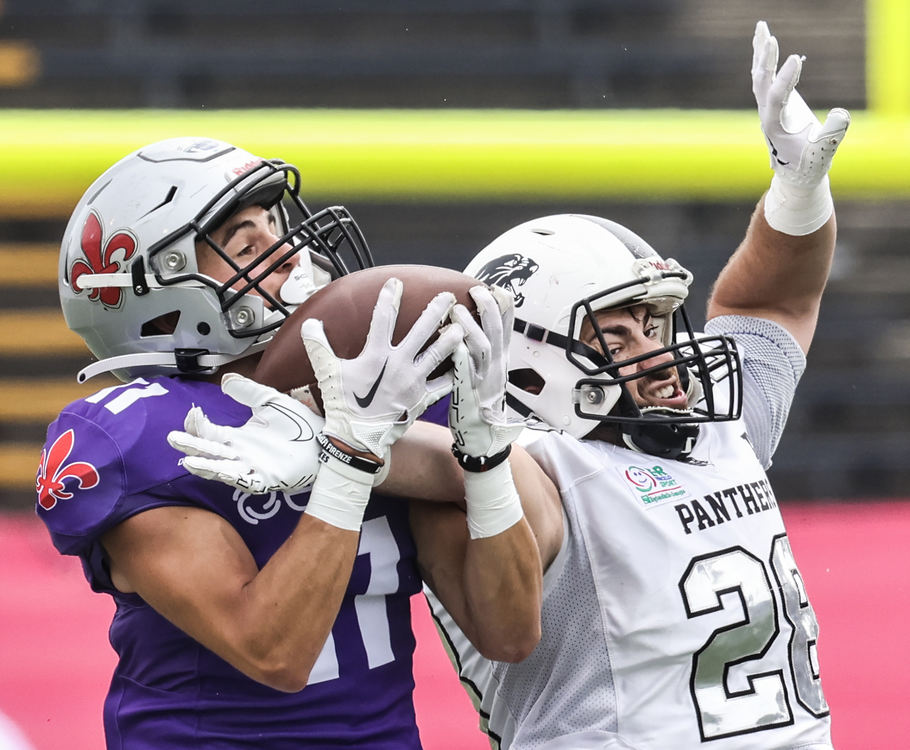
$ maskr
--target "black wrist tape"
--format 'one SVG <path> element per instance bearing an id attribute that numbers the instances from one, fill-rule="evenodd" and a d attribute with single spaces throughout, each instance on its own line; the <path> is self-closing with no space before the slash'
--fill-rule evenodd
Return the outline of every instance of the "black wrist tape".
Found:
<path id="1" fill-rule="evenodd" d="M 330 457 L 334 458 L 351 467 L 351 468 L 371 474 L 377 474 L 382 468 L 383 464 L 358 456 L 353 455 L 345 451 L 321 433 L 317 436 L 317 440 L 321 448 L 320 457 L 320 461 L 325 462 Z"/>
<path id="2" fill-rule="evenodd" d="M 457 445 L 452 444 L 452 452 L 464 470 L 474 472 L 482 472 L 487 471 L 497 466 L 507 459 L 511 451 L 511 444 L 507 445 L 502 451 L 492 456 L 484 456 L 476 457 L 467 455 L 463 453 L 458 449 Z"/>

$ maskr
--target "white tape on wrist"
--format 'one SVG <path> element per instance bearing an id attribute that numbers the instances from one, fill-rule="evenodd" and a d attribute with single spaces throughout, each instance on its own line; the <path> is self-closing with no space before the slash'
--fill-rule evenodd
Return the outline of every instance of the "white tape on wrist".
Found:
<path id="1" fill-rule="evenodd" d="M 775 174 L 772 179 L 770 187 L 765 197 L 764 212 L 767 223 L 775 230 L 793 236 L 805 236 L 817 230 L 827 222 L 834 210 L 833 200 L 830 190 L 830 181 L 826 174 L 815 187 L 806 187 L 793 185 L 781 179 Z"/>
<path id="2" fill-rule="evenodd" d="M 355 469 L 334 458 L 327 457 L 317 474 L 306 508 L 304 512 L 339 528 L 356 531 L 360 530 L 364 514 L 376 475 Z"/>
<path id="3" fill-rule="evenodd" d="M 506 461 L 485 472 L 465 472 L 464 476 L 467 522 L 471 539 L 491 537 L 504 531 L 520 521 L 524 514 L 518 494 L 511 474 L 510 463 Z"/>

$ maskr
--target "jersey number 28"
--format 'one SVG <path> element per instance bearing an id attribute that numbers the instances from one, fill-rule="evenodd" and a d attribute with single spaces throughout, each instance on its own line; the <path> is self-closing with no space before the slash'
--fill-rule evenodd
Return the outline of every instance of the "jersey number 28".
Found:
<path id="1" fill-rule="evenodd" d="M 694 653 L 690 689 L 703 741 L 775 728 L 794 723 L 793 699 L 814 717 L 826 716 L 829 710 L 820 685 L 816 645 L 818 627 L 786 534 L 774 537 L 770 557 L 767 563 L 739 546 L 695 558 L 688 566 L 679 584 L 688 617 L 692 619 L 723 610 L 734 617 L 713 631 L 700 649 Z M 776 639 L 788 638 L 789 676 L 783 668 L 760 669 L 761 661 Z M 735 690 L 731 684 L 734 673 L 739 681 Z"/>

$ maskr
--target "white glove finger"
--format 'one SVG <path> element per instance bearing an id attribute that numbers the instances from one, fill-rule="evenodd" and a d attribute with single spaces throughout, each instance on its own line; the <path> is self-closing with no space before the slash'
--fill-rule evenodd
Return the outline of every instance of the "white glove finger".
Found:
<path id="1" fill-rule="evenodd" d="M 455 348 L 451 356 L 453 367 L 450 373 L 453 380 L 453 390 L 455 394 L 450 409 L 466 408 L 465 400 L 470 399 L 473 405 L 477 403 L 469 397 L 477 395 L 472 387 L 472 378 L 473 366 L 470 352 L 466 343 L 462 341 Z M 450 425 L 452 420 L 450 415 Z"/>
<path id="2" fill-rule="evenodd" d="M 766 54 L 765 48 L 768 40 L 771 36 L 769 28 L 767 24 L 763 19 L 756 22 L 752 43 L 753 51 L 753 61 L 752 68 L 753 72 L 763 65 L 764 58 Z"/>
<path id="3" fill-rule="evenodd" d="M 197 406 L 193 406 L 188 410 L 184 420 L 184 430 L 193 435 L 199 435 L 199 425 L 201 420 L 206 420 L 205 416 L 201 408 Z"/>
<path id="4" fill-rule="evenodd" d="M 223 443 L 199 437 L 186 432 L 172 431 L 167 434 L 167 442 L 174 448 L 189 456 L 197 456 L 224 459 L 235 459 L 239 456 L 231 447 Z"/>
<path id="5" fill-rule="evenodd" d="M 231 428 L 213 423 L 208 419 L 200 407 L 194 406 L 188 411 L 184 421 L 184 431 L 190 435 L 215 442 L 225 444 L 231 442 Z"/>
<path id="6" fill-rule="evenodd" d="M 769 88 L 768 97 L 769 115 L 780 113 L 780 122 L 786 132 L 793 133 L 798 132 L 815 119 L 808 107 L 799 95 L 794 90 L 799 81 L 804 57 L 793 53 L 786 60 Z M 808 120 L 805 113 L 809 115 Z"/>
<path id="7" fill-rule="evenodd" d="M 220 472 L 210 460 L 203 457 L 191 456 L 184 458 L 182 464 L 186 470 L 195 475 L 205 479 L 215 479 L 219 480 Z"/>
<path id="8" fill-rule="evenodd" d="M 462 327 L 473 374 L 483 377 L 487 372 L 491 358 L 492 350 L 490 339 L 465 306 L 456 304 L 452 311 L 452 319 Z"/>
<path id="9" fill-rule="evenodd" d="M 239 462 L 215 461 L 199 457 L 189 457 L 184 460 L 183 465 L 189 472 L 204 479 L 213 480 L 245 491 L 251 494 L 264 494 L 277 488 L 265 483 L 262 478 L 251 471 Z"/>
<path id="10" fill-rule="evenodd" d="M 450 371 L 438 377 L 427 381 L 426 387 L 427 391 L 427 398 L 424 406 L 428 407 L 453 391 L 454 385 L 454 373 Z"/>
<path id="11" fill-rule="evenodd" d="M 414 362 L 419 376 L 426 378 L 446 359 L 451 356 L 457 346 L 462 343 L 464 336 L 464 331 L 460 325 L 455 322 L 445 326 L 439 330 L 439 336 L 422 352 L 415 358 Z"/>
<path id="12" fill-rule="evenodd" d="M 483 329 L 492 344 L 494 356 L 501 349 L 504 338 L 504 330 L 511 330 L 511 320 L 509 320 L 508 328 L 504 329 L 505 319 L 499 301 L 488 287 L 474 287 L 469 291 L 477 306 Z"/>
<path id="13" fill-rule="evenodd" d="M 510 322 L 507 328 L 511 329 L 511 320 L 514 319 L 514 295 L 509 292 L 504 288 L 498 285 L 489 287 L 490 292 L 496 300 L 504 321 L 508 318 Z"/>
<path id="14" fill-rule="evenodd" d="M 491 425 L 484 423 L 478 399 L 479 395 L 471 376 L 471 356 L 466 344 L 462 341 L 452 354 L 454 386 L 448 413 L 448 422 L 455 444 L 461 452 L 473 456 L 487 455 L 492 442 Z"/>
<path id="15" fill-rule="evenodd" d="M 753 81 L 753 91 L 760 103 L 764 102 L 770 84 L 773 80 L 777 69 L 779 50 L 777 39 L 771 35 L 767 25 L 764 21 L 759 21 L 756 25 L 755 34 L 753 38 L 753 59 L 751 72 Z"/>
<path id="16" fill-rule="evenodd" d="M 308 318 L 301 324 L 300 335 L 305 346 L 310 342 L 315 342 L 331 352 L 332 348 L 325 335 L 323 324 L 321 320 L 313 318 Z"/>
<path id="17" fill-rule="evenodd" d="M 206 479 L 212 479 L 235 486 L 238 478 L 244 471 L 239 463 L 228 460 L 207 458 L 203 456 L 188 456 L 183 461 L 183 465 L 189 472 Z"/>
<path id="18" fill-rule="evenodd" d="M 337 359 L 333 349 L 325 334 L 322 321 L 317 319 L 307 319 L 301 325 L 300 334 L 314 373 L 318 382 L 322 382 L 330 373 L 330 363 Z"/>
<path id="19" fill-rule="evenodd" d="M 502 315 L 498 302 L 491 289 L 485 286 L 475 286 L 468 291 L 474 301 L 477 308 L 481 323 L 485 331 L 489 330 L 490 324 L 497 324 L 501 323 Z"/>
<path id="20" fill-rule="evenodd" d="M 504 366 L 514 322 L 514 296 L 502 288 L 496 286 L 484 289 L 478 288 L 475 299 L 481 312 L 481 318 L 484 330 L 490 340 L 491 348 L 491 366 L 499 367 Z M 476 292 L 471 290 L 472 296 Z"/>
<path id="21" fill-rule="evenodd" d="M 400 302 L 403 291 L 403 283 L 398 279 L 393 277 L 386 280 L 380 291 L 375 304 L 365 344 L 361 353 L 364 353 L 378 347 L 382 349 L 387 349 L 392 340 L 400 306 Z"/>
<path id="22" fill-rule="evenodd" d="M 465 329 L 466 335 L 470 335 L 470 331 L 474 331 L 478 334 L 482 334 L 482 329 L 472 314 L 465 305 L 457 302 L 452 308 L 449 314 L 451 321 L 460 325 Z"/>
<path id="23" fill-rule="evenodd" d="M 260 406 L 279 395 L 279 391 L 236 373 L 227 373 L 222 378 L 221 385 L 222 391 L 236 401 L 252 408 Z"/>
<path id="24" fill-rule="evenodd" d="M 465 383 L 465 375 L 471 373 L 471 360 L 469 348 L 463 340 L 456 346 L 451 355 L 453 366 L 452 373 L 454 378 L 461 383 Z"/>
<path id="25" fill-rule="evenodd" d="M 398 346 L 406 353 L 410 353 L 416 358 L 418 353 L 425 346 L 427 341 L 434 336 L 444 322 L 448 318 L 455 303 L 455 296 L 450 292 L 441 292 L 432 298 Z"/>
<path id="26" fill-rule="evenodd" d="M 837 146 L 843 138 L 850 123 L 850 115 L 848 111 L 842 108 L 835 108 L 830 110 L 817 136 L 811 140 L 815 142 L 826 140 L 830 142 L 832 146 Z"/>

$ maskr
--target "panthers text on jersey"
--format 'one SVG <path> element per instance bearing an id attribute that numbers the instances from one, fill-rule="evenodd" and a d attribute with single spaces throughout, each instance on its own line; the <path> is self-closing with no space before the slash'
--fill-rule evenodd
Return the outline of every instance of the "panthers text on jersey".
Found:
<path id="1" fill-rule="evenodd" d="M 182 428 L 185 413 L 196 404 L 217 424 L 242 425 L 251 411 L 223 394 L 217 384 L 189 379 L 160 377 L 112 387 L 69 405 L 50 426 L 37 478 L 37 510 L 60 552 L 79 556 L 92 589 L 112 595 L 116 605 L 109 638 L 119 658 L 103 711 L 108 747 L 137 749 L 222 747 L 281 748 L 320 747 L 420 748 L 412 699 L 414 640 L 410 624 L 410 596 L 420 589 L 405 502 L 374 495 L 366 511 L 356 563 L 338 616 L 304 691 L 290 695 L 256 683 L 168 622 L 137 595 L 119 593 L 110 582 L 99 537 L 129 516 L 160 506 L 187 505 L 204 508 L 227 519 L 245 541 L 260 567 L 290 535 L 307 503 L 307 493 L 252 496 L 222 484 L 197 478 L 180 467 L 181 454 L 167 445 L 167 432 Z"/>

